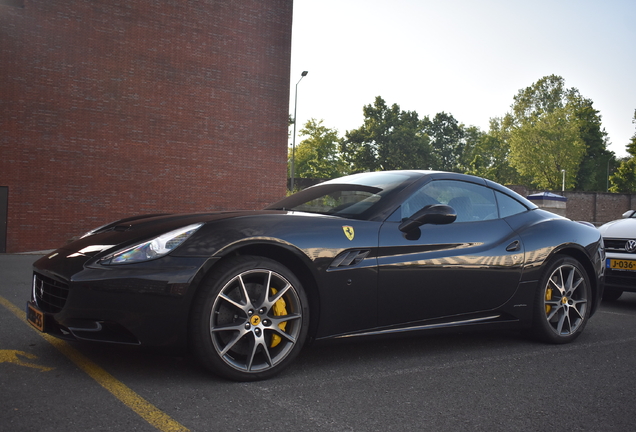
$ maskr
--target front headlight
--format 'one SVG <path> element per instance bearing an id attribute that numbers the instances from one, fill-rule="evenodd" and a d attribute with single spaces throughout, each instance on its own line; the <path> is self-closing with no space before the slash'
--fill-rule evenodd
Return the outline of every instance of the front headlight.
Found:
<path id="1" fill-rule="evenodd" d="M 202 223 L 197 223 L 180 228 L 161 235 L 155 238 L 122 250 L 116 252 L 105 257 L 98 262 L 103 265 L 111 265 L 135 263 L 155 259 L 166 255 L 174 250 L 186 240 L 204 224 Z"/>

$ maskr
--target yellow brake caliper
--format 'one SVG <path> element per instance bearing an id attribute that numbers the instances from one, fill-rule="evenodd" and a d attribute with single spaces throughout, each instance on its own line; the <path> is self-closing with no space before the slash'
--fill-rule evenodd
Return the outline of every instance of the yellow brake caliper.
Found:
<path id="1" fill-rule="evenodd" d="M 275 316 L 282 316 L 287 315 L 286 303 L 282 296 L 274 305 L 272 309 Z M 280 336 L 273 333 L 270 346 L 272 348 L 277 346 L 282 340 Z M 285 331 L 286 326 L 286 322 L 281 322 L 278 326 L 280 330 Z M 275 288 L 270 288 L 273 296 L 278 292 Z"/>
<path id="2" fill-rule="evenodd" d="M 554 291 L 550 288 L 549 287 L 546 291 L 545 300 L 547 301 L 551 301 L 552 299 L 552 291 Z M 550 313 L 551 309 L 551 305 L 545 305 L 545 307 L 546 315 L 548 315 Z"/>

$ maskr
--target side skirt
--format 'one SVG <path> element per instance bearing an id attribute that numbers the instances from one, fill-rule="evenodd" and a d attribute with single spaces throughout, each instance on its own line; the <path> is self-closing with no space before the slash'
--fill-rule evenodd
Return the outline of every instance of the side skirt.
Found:
<path id="1" fill-rule="evenodd" d="M 359 337 L 368 337 L 395 334 L 399 334 L 411 332 L 426 331 L 444 329 L 451 329 L 457 327 L 485 327 L 490 324 L 496 327 L 502 326 L 517 327 L 519 322 L 517 318 L 505 317 L 499 313 L 491 315 L 460 319 L 440 321 L 410 325 L 406 327 L 396 327 L 372 330 L 346 334 L 337 335 L 319 339 L 319 340 L 352 338 Z"/>

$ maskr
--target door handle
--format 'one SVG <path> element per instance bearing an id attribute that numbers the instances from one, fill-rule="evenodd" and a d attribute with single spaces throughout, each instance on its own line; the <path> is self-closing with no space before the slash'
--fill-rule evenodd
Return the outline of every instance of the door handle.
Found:
<path id="1" fill-rule="evenodd" d="M 520 243 L 518 240 L 515 240 L 506 247 L 506 251 L 511 252 L 519 251 L 520 249 L 521 244 Z"/>

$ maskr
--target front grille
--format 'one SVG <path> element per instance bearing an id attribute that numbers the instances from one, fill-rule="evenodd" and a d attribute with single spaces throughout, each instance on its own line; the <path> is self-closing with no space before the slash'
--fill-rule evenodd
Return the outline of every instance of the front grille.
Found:
<path id="1" fill-rule="evenodd" d="M 626 244 L 631 239 L 611 239 L 605 238 L 604 241 L 606 252 L 628 253 L 630 253 L 626 251 Z M 636 253 L 636 250 L 635 252 L 632 253 Z"/>
<path id="2" fill-rule="evenodd" d="M 54 313 L 60 312 L 64 306 L 69 293 L 69 289 L 68 284 L 44 276 L 40 274 L 34 273 L 33 284 L 33 293 L 35 301 L 38 306 L 43 312 Z"/>

